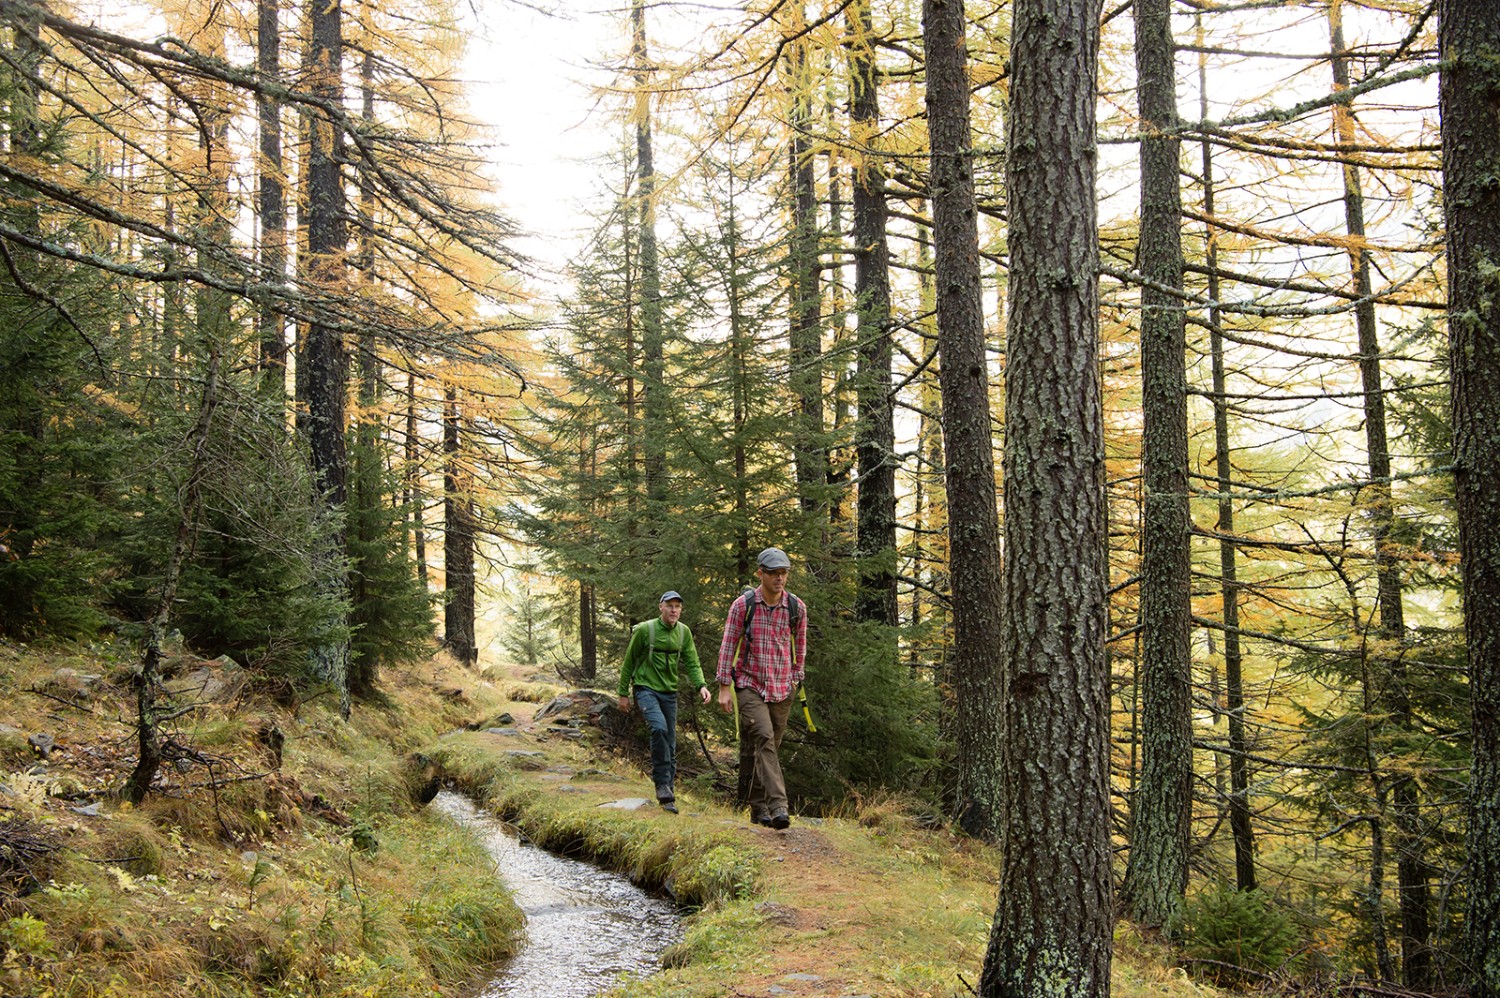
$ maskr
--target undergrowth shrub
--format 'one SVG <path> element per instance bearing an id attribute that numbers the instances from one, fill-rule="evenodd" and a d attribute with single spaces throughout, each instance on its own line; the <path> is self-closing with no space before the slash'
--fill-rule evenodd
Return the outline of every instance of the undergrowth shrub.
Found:
<path id="1" fill-rule="evenodd" d="M 1303 935 L 1292 915 L 1263 890 L 1240 891 L 1227 884 L 1218 884 L 1188 899 L 1184 909 L 1184 948 L 1196 975 L 1218 986 L 1245 987 L 1277 976 L 1296 973 L 1304 943 Z"/>

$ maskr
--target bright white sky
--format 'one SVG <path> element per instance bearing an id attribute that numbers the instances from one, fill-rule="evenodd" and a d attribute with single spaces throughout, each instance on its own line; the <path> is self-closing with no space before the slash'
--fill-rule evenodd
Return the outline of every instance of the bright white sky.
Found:
<path id="1" fill-rule="evenodd" d="M 513 0 L 474 0 L 478 24 L 470 38 L 463 74 L 471 84 L 471 112 L 494 130 L 493 170 L 502 203 L 523 228 L 534 234 L 514 247 L 552 268 L 559 268 L 578 250 L 587 222 L 581 207 L 596 194 L 594 158 L 607 150 L 610 141 L 601 115 L 595 111 L 592 87 L 607 78 L 596 68 L 603 55 L 624 48 L 619 19 L 604 0 L 559 0 L 560 14 L 549 16 Z"/>

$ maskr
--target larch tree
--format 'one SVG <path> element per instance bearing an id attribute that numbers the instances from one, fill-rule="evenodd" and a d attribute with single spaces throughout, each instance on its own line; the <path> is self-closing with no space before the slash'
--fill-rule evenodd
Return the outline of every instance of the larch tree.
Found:
<path id="1" fill-rule="evenodd" d="M 1487 0 L 1439 0 L 1439 53 L 1443 67 L 1439 91 L 1448 272 L 1448 320 L 1451 372 L 1455 494 L 1459 528 L 1471 712 L 1472 758 L 1468 796 L 1469 903 L 1467 925 L 1470 994 L 1477 998 L 1500 997 L 1500 617 L 1495 613 L 1500 604 L 1500 184 L 1500 132 L 1493 113 L 1500 90 L 1495 58 L 1500 51 L 1500 20 Z"/>
<path id="2" fill-rule="evenodd" d="M 451 384 L 445 387 L 443 428 L 444 588 L 444 646 L 461 662 L 470 665 L 477 663 L 475 563 L 476 525 L 474 511 L 474 476 L 464 451 L 466 424 L 464 400 L 460 388 Z"/>
<path id="3" fill-rule="evenodd" d="M 261 278 L 274 287 L 284 282 L 287 253 L 286 177 L 283 150 L 282 103 L 266 92 L 260 91 L 255 95 L 258 118 L 257 205 Z M 285 406 L 287 365 L 286 322 L 284 314 L 269 301 L 259 304 L 257 319 L 260 343 L 260 359 L 268 398 L 279 405 Z M 256 70 L 265 80 L 279 80 L 281 76 L 281 0 L 257 0 Z"/>
<path id="4" fill-rule="evenodd" d="M 1218 233 L 1211 222 L 1204 222 L 1203 255 L 1208 302 L 1207 314 L 1214 435 L 1214 489 L 1216 493 L 1216 544 L 1218 548 L 1223 629 L 1224 709 L 1229 775 L 1228 809 L 1238 889 L 1246 891 L 1256 888 L 1255 840 L 1250 801 L 1249 741 L 1246 734 L 1244 683 L 1244 657 L 1240 632 L 1240 593 L 1238 583 L 1238 555 L 1235 543 L 1235 504 L 1231 489 L 1234 485 L 1222 311 L 1219 307 L 1221 287 L 1218 271 Z M 1215 217 L 1215 181 L 1213 145 L 1206 135 L 1200 141 L 1202 215 L 1207 219 Z M 1198 70 L 1201 119 L 1209 119 L 1206 61 L 1200 53 Z M 1195 18 L 1198 45 L 1202 47 L 1202 16 Z"/>
<path id="5" fill-rule="evenodd" d="M 634 0 L 630 8 L 631 26 L 631 70 L 635 85 L 633 122 L 636 145 L 636 196 L 639 214 L 639 310 L 642 359 L 642 437 L 646 494 L 652 518 L 666 498 L 667 484 L 665 430 L 663 419 L 666 391 L 660 257 L 656 228 L 658 209 L 658 181 L 654 161 L 651 100 L 652 68 L 648 51 L 645 2 Z"/>
<path id="6" fill-rule="evenodd" d="M 818 207 L 813 146 L 813 91 L 805 6 L 800 0 L 784 5 L 788 13 L 782 26 L 784 51 L 779 62 L 789 103 L 786 159 L 789 182 L 787 186 L 791 233 L 785 267 L 789 298 L 790 383 L 798 401 L 794 419 L 799 429 L 794 457 L 801 510 L 815 524 L 814 531 L 822 534 L 828 513 L 828 457 L 825 436 Z"/>
<path id="7" fill-rule="evenodd" d="M 1096 179 L 1096 100 L 1100 5 L 1096 0 L 1016 0 L 1011 31 L 1011 103 L 1005 147 L 1010 259 L 1008 304 L 1004 468 L 1006 497 L 1003 620 L 1004 803 L 999 898 L 977 993 L 987 997 L 1109 995 L 1113 916 L 1110 858 L 1109 688 L 1105 657 L 1107 564 L 1102 400 L 1100 383 Z M 929 44 L 929 69 L 941 47 Z"/>
<path id="8" fill-rule="evenodd" d="M 1376 646 L 1371 723 L 1392 725 L 1404 733 L 1415 730 L 1404 658 L 1406 642 L 1399 544 L 1393 496 L 1391 451 L 1387 435 L 1386 399 L 1370 255 L 1363 246 L 1367 238 L 1362 172 L 1357 162 L 1346 161 L 1342 166 L 1344 205 L 1352 289 L 1358 297 L 1354 309 L 1371 500 L 1366 503 L 1373 542 L 1379 641 Z M 1422 837 L 1418 782 L 1414 774 L 1398 772 L 1380 781 L 1382 795 L 1388 786 L 1397 865 L 1398 903 L 1401 925 L 1401 979 L 1409 988 L 1424 989 L 1430 985 L 1429 916 L 1430 902 Z M 1347 90 L 1351 83 L 1349 47 L 1345 39 L 1342 0 L 1329 0 L 1331 63 L 1335 92 Z M 1334 135 L 1339 144 L 1352 149 L 1359 140 L 1354 107 L 1341 101 L 1332 108 Z"/>
<path id="9" fill-rule="evenodd" d="M 949 664 L 956 703 L 954 724 L 958 768 L 953 813 L 965 833 L 992 841 L 1001 835 L 1005 805 L 1002 789 L 1001 720 L 1005 693 L 1001 622 L 1001 568 L 992 427 L 981 296 L 963 0 L 926 0 L 923 7 L 923 39 L 927 73 L 926 101 L 930 143 L 935 287 L 944 452 L 944 472 L 949 528 L 949 569 L 952 598 L 953 646 Z"/>
<path id="10" fill-rule="evenodd" d="M 896 457 L 891 375 L 893 356 L 885 180 L 886 170 L 880 148 L 879 80 L 869 0 L 861 0 L 848 7 L 852 182 L 851 187 L 858 355 L 857 394 L 858 542 L 860 589 L 855 616 L 893 626 L 897 621 L 895 546 L 896 530 Z"/>
<path id="11" fill-rule="evenodd" d="M 1120 895 L 1131 918 L 1152 928 L 1173 926 L 1187 885 L 1193 792 L 1189 633 L 1190 538 L 1183 270 L 1178 122 L 1174 42 L 1171 29 L 1171 0 L 1139 0 L 1134 4 L 1136 85 L 1141 135 L 1140 183 L 1141 201 L 1137 266 L 1143 277 L 1140 324 L 1143 494 L 1140 591 L 1141 657 L 1138 666 L 1140 674 L 1142 762 L 1140 780 L 1131 803 L 1130 852 Z"/>
<path id="12" fill-rule="evenodd" d="M 347 498 L 347 451 L 345 437 L 345 410 L 349 360 L 341 331 L 330 316 L 317 316 L 308 326 L 305 351 L 298 357 L 306 366 L 308 443 L 320 498 L 331 511 L 341 509 Z M 306 239 L 305 276 L 315 286 L 334 292 L 344 280 L 347 243 L 346 203 L 341 168 L 344 157 L 343 127 L 326 111 L 313 111 L 308 116 Z M 306 51 L 305 66 L 313 94 L 329 109 L 343 104 L 343 26 L 340 0 L 313 0 L 308 5 L 310 45 Z M 317 671 L 338 693 L 341 715 L 349 716 L 348 662 L 348 639 L 339 639 L 316 649 Z M 341 528 L 321 556 L 329 567 L 330 585 L 337 586 L 340 596 L 348 590 L 344 570 L 332 568 L 344 561 L 345 531 Z"/>

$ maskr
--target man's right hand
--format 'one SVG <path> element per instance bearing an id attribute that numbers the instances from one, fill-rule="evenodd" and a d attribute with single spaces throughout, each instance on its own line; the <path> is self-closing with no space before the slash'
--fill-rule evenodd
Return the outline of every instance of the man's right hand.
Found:
<path id="1" fill-rule="evenodd" d="M 727 713 L 733 710 L 734 687 L 727 685 L 721 685 L 719 689 L 718 702 L 720 709 Z"/>
<path id="2" fill-rule="evenodd" d="M 619 708 L 622 712 L 629 713 L 632 707 L 632 701 L 630 697 L 626 696 L 618 696 L 618 704 Z"/>

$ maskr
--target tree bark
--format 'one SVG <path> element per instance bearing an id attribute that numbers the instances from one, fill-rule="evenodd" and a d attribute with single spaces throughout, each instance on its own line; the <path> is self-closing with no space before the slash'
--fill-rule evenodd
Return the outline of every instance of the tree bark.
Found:
<path id="1" fill-rule="evenodd" d="M 382 507 L 384 462 L 380 450 L 381 424 L 375 410 L 381 394 L 381 366 L 374 330 L 366 327 L 358 336 L 357 363 L 358 414 L 354 427 L 355 451 L 352 463 L 354 486 L 347 523 L 354 534 L 356 557 L 351 559 L 351 610 L 355 620 L 367 619 L 374 596 L 369 583 L 369 576 L 360 559 L 372 557 L 387 525 Z M 373 293 L 375 281 L 375 184 L 367 167 L 359 170 L 357 266 L 361 286 Z M 352 695 L 367 697 L 375 692 L 379 675 L 374 659 L 361 647 L 350 658 L 348 685 Z M 375 130 L 375 52 L 365 49 L 360 68 L 361 124 L 366 130 Z"/>
<path id="2" fill-rule="evenodd" d="M 284 282 L 287 250 L 285 190 L 280 102 L 264 93 L 257 93 L 256 100 L 259 121 L 258 200 L 261 280 L 277 287 Z M 259 306 L 256 319 L 260 346 L 259 364 L 263 372 L 263 385 L 269 400 L 281 407 L 285 407 L 287 355 L 285 319 L 273 305 L 264 300 Z M 257 0 L 257 71 L 265 79 L 280 79 L 280 0 Z"/>
<path id="3" fill-rule="evenodd" d="M 955 732 L 958 768 L 953 810 L 958 825 L 966 834 L 994 841 L 999 836 L 1002 818 L 1001 719 L 1003 660 L 1001 653 L 1001 568 L 988 369 L 985 351 L 972 154 L 963 0 L 924 0 L 923 27 L 927 72 L 926 102 L 930 140 L 934 255 L 946 489 L 949 519 L 950 571 L 954 636 L 951 664 L 956 705 Z"/>
<path id="4" fill-rule="evenodd" d="M 1456 503 L 1459 525 L 1472 731 L 1472 756 L 1468 806 L 1469 906 L 1467 926 L 1471 996 L 1482 998 L 1500 997 L 1500 617 L 1494 610 L 1500 606 L 1500 268 L 1500 128 L 1496 127 L 1494 108 L 1500 99 L 1500 76 L 1495 67 L 1495 53 L 1500 52 L 1500 24 L 1490 0 L 1439 0 L 1439 53 L 1443 68 L 1439 89 L 1449 284 L 1448 301 Z"/>
<path id="5" fill-rule="evenodd" d="M 1150 281 L 1141 288 L 1142 464 L 1144 486 L 1140 596 L 1141 657 L 1140 662 L 1142 771 L 1132 803 L 1130 852 L 1121 893 L 1125 910 L 1137 923 L 1156 928 L 1174 926 L 1186 888 L 1192 812 L 1193 766 L 1189 640 L 1190 524 L 1187 490 L 1187 456 L 1184 302 L 1180 295 L 1183 273 L 1175 69 L 1170 0 L 1137 0 L 1134 7 L 1137 96 L 1141 133 L 1141 212 L 1137 268 Z"/>
<path id="6" fill-rule="evenodd" d="M 857 551 L 860 561 L 860 584 L 855 617 L 894 626 L 897 622 L 896 561 L 896 469 L 891 374 L 893 356 L 886 224 L 885 165 L 875 145 L 880 128 L 876 66 L 869 0 L 859 0 L 848 9 L 849 43 L 853 231 L 856 284 L 858 361 L 857 392 L 859 415 L 856 449 L 858 472 Z"/>
<path id="7" fill-rule="evenodd" d="M 1100 8 L 1098 0 L 1017 0 L 1013 6 L 1011 104 L 1006 147 L 1011 260 L 1007 326 L 1003 657 L 1004 663 L 1005 801 L 999 900 L 978 990 L 982 996 L 1108 998 L 1113 919 L 1110 864 L 1109 691 L 1105 651 L 1107 571 L 1103 419 L 1099 365 L 1095 110 Z"/>
<path id="8" fill-rule="evenodd" d="M 646 494 L 652 509 L 647 522 L 652 523 L 667 499 L 664 338 L 660 280 L 659 250 L 656 233 L 656 176 L 654 170 L 649 82 L 651 74 L 648 62 L 644 0 L 634 0 L 631 7 L 632 57 L 636 87 L 635 121 L 637 197 L 640 205 L 639 228 L 640 276 L 640 334 L 644 368 L 642 392 L 642 435 Z"/>
<path id="9" fill-rule="evenodd" d="M 445 458 L 444 475 L 444 573 L 445 581 L 444 646 L 463 664 L 473 666 L 477 661 L 475 568 L 474 564 L 475 532 L 471 478 L 464 465 L 462 439 L 462 416 L 458 390 L 450 385 L 445 392 L 443 446 Z"/>
<path id="10" fill-rule="evenodd" d="M 787 265 L 790 290 L 790 384 L 798 402 L 794 463 L 802 513 L 819 521 L 827 520 L 829 505 L 827 499 L 828 461 L 824 437 L 822 349 L 820 315 L 821 298 L 818 245 L 819 236 L 814 161 L 811 149 L 812 95 L 807 79 L 807 46 L 803 5 L 799 2 L 787 5 L 792 14 L 784 63 L 791 95 L 791 113 L 788 164 L 791 193 L 791 230 Z M 813 535 L 821 537 L 825 530 L 820 522 Z"/>
<path id="11" fill-rule="evenodd" d="M 345 400 L 348 358 L 340 331 L 316 320 L 308 325 L 305 355 L 307 371 L 307 433 L 315 480 L 321 499 L 340 524 L 320 555 L 329 583 L 341 597 L 347 597 L 344 512 L 347 495 L 347 451 L 345 437 Z M 309 120 L 307 232 L 308 275 L 317 286 L 336 291 L 344 284 L 347 223 L 340 165 L 343 159 L 342 130 L 335 120 L 314 113 Z M 342 22 L 340 0 L 313 0 L 309 3 L 312 34 L 306 58 L 311 91 L 326 103 L 335 107 L 342 103 Z M 346 637 L 314 651 L 316 672 L 338 693 L 341 717 L 349 715 L 348 663 L 349 645 Z"/>

